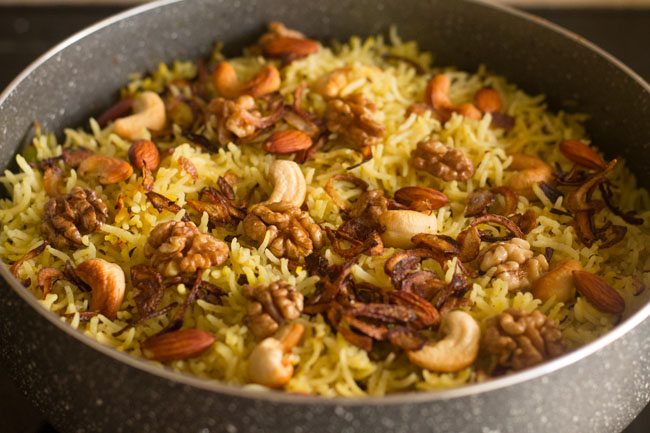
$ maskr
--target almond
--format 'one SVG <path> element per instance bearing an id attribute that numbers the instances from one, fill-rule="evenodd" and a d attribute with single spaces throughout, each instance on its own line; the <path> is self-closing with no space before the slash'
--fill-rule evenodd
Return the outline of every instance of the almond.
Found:
<path id="1" fill-rule="evenodd" d="M 474 96 L 474 104 L 478 109 L 484 113 L 488 113 L 499 112 L 501 109 L 501 99 L 499 93 L 494 89 L 490 87 L 484 87 L 478 90 Z"/>
<path id="2" fill-rule="evenodd" d="M 140 140 L 133 143 L 130 147 L 128 152 L 128 156 L 131 163 L 136 169 L 141 170 L 146 166 L 148 170 L 156 170 L 160 163 L 160 154 L 155 144 L 149 140 Z"/>
<path id="3" fill-rule="evenodd" d="M 100 184 L 106 185 L 120 182 L 129 178 L 133 173 L 133 167 L 127 162 L 120 159 L 103 155 L 92 155 L 82 161 L 78 168 L 78 172 L 80 176 L 88 178 L 96 178 Z"/>
<path id="4" fill-rule="evenodd" d="M 606 168 L 607 164 L 597 152 L 585 143 L 579 140 L 568 139 L 561 142 L 559 146 L 562 153 L 565 157 L 574 163 L 583 167 L 594 170 L 602 170 Z"/>
<path id="5" fill-rule="evenodd" d="M 280 36 L 266 41 L 263 45 L 264 54 L 269 57 L 295 59 L 304 57 L 317 52 L 320 50 L 320 44 L 314 40 L 303 38 Z"/>
<path id="6" fill-rule="evenodd" d="M 209 348 L 214 342 L 214 336 L 207 332 L 196 329 L 185 329 L 152 336 L 140 344 L 143 355 L 148 359 L 165 362 L 164 361 L 182 360 L 198 356 Z"/>
<path id="7" fill-rule="evenodd" d="M 264 149 L 268 152 L 274 154 L 287 154 L 296 152 L 307 149 L 312 146 L 312 139 L 304 132 L 297 130 L 281 130 L 275 132 L 268 138 L 264 144 Z"/>
<path id="8" fill-rule="evenodd" d="M 448 197 L 443 193 L 435 189 L 421 186 L 411 186 L 402 188 L 396 191 L 394 197 L 397 202 L 408 207 L 410 209 L 422 212 L 441 208 L 449 202 Z"/>
<path id="9" fill-rule="evenodd" d="M 577 270 L 572 272 L 574 283 L 578 292 L 583 296 L 599 310 L 607 313 L 616 314 L 621 314 L 625 309 L 625 302 L 618 292 L 605 281 L 597 275 L 585 271 Z"/>

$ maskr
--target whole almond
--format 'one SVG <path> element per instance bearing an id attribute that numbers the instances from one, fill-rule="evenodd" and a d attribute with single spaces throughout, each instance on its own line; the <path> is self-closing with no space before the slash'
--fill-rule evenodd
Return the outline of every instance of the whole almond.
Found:
<path id="1" fill-rule="evenodd" d="M 596 275 L 585 271 L 577 270 L 572 272 L 574 283 L 578 292 L 583 296 L 600 311 L 613 314 L 621 314 L 625 309 L 625 302 L 618 292 L 613 288 L 603 279 Z"/>
<path id="2" fill-rule="evenodd" d="M 499 93 L 494 89 L 490 87 L 484 87 L 478 90 L 474 96 L 474 105 L 481 111 L 485 113 L 489 113 L 498 112 L 501 110 L 501 99 Z"/>
<path id="3" fill-rule="evenodd" d="M 286 57 L 292 59 L 302 58 L 320 51 L 320 44 L 314 40 L 303 38 L 281 36 L 270 39 L 263 44 L 263 50 L 266 56 L 278 58 Z"/>
<path id="4" fill-rule="evenodd" d="M 606 168 L 607 164 L 597 152 L 585 143 L 579 140 L 568 139 L 562 141 L 559 146 L 562 154 L 568 159 L 574 163 L 586 168 L 594 170 L 602 170 Z"/>
<path id="5" fill-rule="evenodd" d="M 127 162 L 120 159 L 103 155 L 92 155 L 83 160 L 78 167 L 78 172 L 80 176 L 88 178 L 96 178 L 99 183 L 105 185 L 117 183 L 128 179 L 133 173 L 133 167 Z"/>
<path id="6" fill-rule="evenodd" d="M 420 212 L 438 209 L 446 205 L 449 201 L 448 197 L 443 193 L 435 189 L 421 186 L 408 186 L 400 189 L 396 191 L 394 197 L 397 202 L 413 210 L 420 211 Z"/>
<path id="7" fill-rule="evenodd" d="M 307 149 L 312 146 L 312 139 L 304 132 L 297 130 L 281 130 L 273 133 L 264 144 L 264 149 L 268 152 L 274 154 L 287 154 L 296 152 Z"/>
<path id="8" fill-rule="evenodd" d="M 141 170 L 146 166 L 148 170 L 156 170 L 160 163 L 160 154 L 155 144 L 149 140 L 140 140 L 133 143 L 130 147 L 128 152 L 128 156 L 131 163 L 136 169 Z"/>
<path id="9" fill-rule="evenodd" d="M 209 348 L 214 342 L 214 336 L 207 332 L 196 329 L 184 329 L 153 336 L 141 343 L 142 354 L 147 358 L 158 361 L 169 361 L 186 359 L 198 356 Z"/>

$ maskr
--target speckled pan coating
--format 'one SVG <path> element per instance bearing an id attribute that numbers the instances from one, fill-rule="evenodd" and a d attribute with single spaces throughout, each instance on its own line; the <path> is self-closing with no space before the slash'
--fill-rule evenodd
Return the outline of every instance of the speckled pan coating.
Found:
<path id="1" fill-rule="evenodd" d="M 213 433 L 218 432 L 336 433 L 369 432 L 621 432 L 650 398 L 650 304 L 639 310 L 608 335 L 560 359 L 516 375 L 483 384 L 441 392 L 391 396 L 381 399 L 350 400 L 303 397 L 277 393 L 261 394 L 174 374 L 99 345 L 44 312 L 2 265 L 3 282 L 0 291 L 0 359 L 22 388 L 61 432 Z M 481 62 L 533 93 L 546 92 L 553 107 L 590 113 L 589 129 L 597 144 L 611 155 L 623 154 L 644 185 L 650 185 L 647 150 L 650 145 L 650 87 L 620 64 L 569 34 L 536 19 L 479 2 L 438 0 L 321 0 L 315 3 L 302 0 L 198 0 L 150 4 L 94 27 L 53 50 L 14 82 L 0 98 L 0 166 L 6 167 L 27 135 L 31 122 L 39 119 L 45 128 L 60 131 L 64 125 L 78 124 L 110 104 L 129 72 L 152 69 L 161 60 L 192 58 L 208 51 L 214 40 L 226 41 L 235 48 L 254 40 L 268 20 L 277 19 L 323 40 L 384 32 L 393 22 L 406 39 L 414 38 L 436 54 L 436 64 L 453 64 L 472 71 Z"/>

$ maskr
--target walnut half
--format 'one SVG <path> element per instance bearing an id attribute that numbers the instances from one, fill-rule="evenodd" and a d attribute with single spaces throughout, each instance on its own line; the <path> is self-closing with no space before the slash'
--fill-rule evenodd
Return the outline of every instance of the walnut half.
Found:
<path id="1" fill-rule="evenodd" d="M 509 309 L 487 320 L 484 338 L 484 346 L 489 353 L 496 356 L 497 362 L 500 366 L 517 370 L 524 369 L 538 364 L 547 359 L 561 355 L 565 350 L 560 329 L 556 323 L 537 310 L 531 313 L 527 313 L 513 309 Z"/>
<path id="2" fill-rule="evenodd" d="M 259 339 L 265 338 L 275 333 L 286 320 L 292 320 L 298 318 L 302 312 L 304 300 L 302 294 L 294 289 L 295 287 L 283 281 L 278 281 L 268 285 L 245 286 L 243 289 L 243 294 L 250 302 L 247 308 L 247 316 L 245 320 L 252 333 Z"/>
<path id="3" fill-rule="evenodd" d="M 286 203 L 279 202 L 267 204 L 259 204 L 251 208 L 249 213 L 243 222 L 243 230 L 246 235 L 259 244 L 263 242 L 266 236 L 266 231 L 270 232 L 268 248 L 276 257 L 284 257 L 297 261 L 322 247 L 324 243 L 323 232 L 319 225 L 314 222 L 309 213 Z"/>
<path id="4" fill-rule="evenodd" d="M 446 181 L 465 181 L 472 177 L 475 169 L 473 163 L 461 150 L 449 147 L 434 139 L 428 139 L 418 143 L 416 149 L 412 151 L 411 155 L 410 164 L 417 170 L 425 171 L 434 176 Z"/>
<path id="5" fill-rule="evenodd" d="M 152 264 L 164 276 L 170 277 L 185 273 L 193 273 L 199 269 L 203 269 L 222 264 L 227 260 L 229 251 L 228 245 L 208 234 L 202 233 L 192 222 L 174 221 L 159 223 L 149 235 L 144 253 L 146 258 L 150 259 Z"/>
<path id="6" fill-rule="evenodd" d="M 75 186 L 67 196 L 50 199 L 45 205 L 41 229 L 47 240 L 55 247 L 59 249 L 78 247 L 82 244 L 81 235 L 96 231 L 108 218 L 108 209 L 104 202 L 100 199 L 95 191 Z"/>
<path id="7" fill-rule="evenodd" d="M 530 245 L 526 240 L 519 238 L 515 238 L 505 242 L 499 242 L 491 245 L 482 251 L 479 257 L 479 265 L 480 271 L 485 272 L 495 268 L 494 277 L 501 279 L 508 283 L 508 287 L 510 291 L 515 291 L 527 288 L 545 272 L 548 270 L 549 266 L 545 256 L 541 254 L 534 256 L 534 252 L 530 250 Z"/>

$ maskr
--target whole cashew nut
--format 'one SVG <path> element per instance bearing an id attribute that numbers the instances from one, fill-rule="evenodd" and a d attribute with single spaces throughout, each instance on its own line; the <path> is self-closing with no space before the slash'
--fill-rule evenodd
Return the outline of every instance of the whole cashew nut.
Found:
<path id="1" fill-rule="evenodd" d="M 117 119 L 114 124 L 114 131 L 121 137 L 128 140 L 136 140 L 142 138 L 146 129 L 155 130 L 160 130 L 165 126 L 166 118 L 165 106 L 163 101 L 157 93 L 150 91 L 146 91 L 136 96 L 133 106 L 133 114 L 129 116 Z"/>
<path id="2" fill-rule="evenodd" d="M 252 382 L 271 388 L 278 388 L 287 384 L 293 375 L 294 369 L 290 361 L 285 355 L 291 351 L 291 349 L 299 343 L 304 332 L 304 326 L 298 323 L 293 323 L 288 327 L 283 329 L 278 332 L 276 336 L 267 338 L 258 343 L 251 353 L 249 359 L 249 377 Z"/>
<path id="3" fill-rule="evenodd" d="M 115 318 L 124 297 L 125 291 L 125 276 L 121 267 L 102 259 L 90 259 L 77 266 L 75 273 L 81 280 L 90 286 L 92 290 L 91 294 L 90 311 L 97 311 L 110 319 Z"/>
<path id="4" fill-rule="evenodd" d="M 306 195 L 306 182 L 303 174 L 298 164 L 292 161 L 286 160 L 275 160 L 272 164 L 269 170 L 269 178 L 274 188 L 269 198 L 263 203 L 267 204 L 283 202 L 291 206 L 300 208 L 304 202 Z"/>
<path id="5" fill-rule="evenodd" d="M 445 338 L 437 342 L 429 342 L 422 348 L 416 351 L 407 351 L 407 356 L 413 364 L 431 371 L 448 373 L 459 371 L 470 366 L 478 355 L 480 339 L 480 328 L 472 316 L 465 312 L 457 310 L 449 313 L 442 318 L 441 331 L 446 334 Z"/>
<path id="6" fill-rule="evenodd" d="M 551 182 L 553 178 L 553 171 L 551 167 L 539 158 L 524 154 L 518 153 L 511 155 L 512 161 L 507 170 L 514 171 L 507 182 L 507 185 L 517 193 L 530 199 L 534 199 L 535 195 L 532 189 L 533 185 L 542 182 Z"/>
<path id="7" fill-rule="evenodd" d="M 245 95 L 249 95 L 253 97 L 259 97 L 275 91 L 279 89 L 281 83 L 280 74 L 277 68 L 272 65 L 265 66 L 249 81 L 241 84 L 235 70 L 231 64 L 227 62 L 221 62 L 214 70 L 212 76 L 213 85 L 220 95 L 230 99 Z"/>
<path id="8" fill-rule="evenodd" d="M 437 229 L 437 216 L 410 210 L 387 210 L 379 216 L 380 225 L 386 229 L 381 235 L 382 240 L 385 246 L 400 248 L 409 248 L 413 246 L 411 238 L 417 234 L 424 233 L 436 233 Z"/>
<path id="9" fill-rule="evenodd" d="M 533 282 L 530 290 L 534 297 L 545 302 L 554 296 L 557 302 L 565 303 L 571 300 L 575 297 L 575 289 L 572 271 L 582 270 L 582 266 L 577 260 L 569 259 L 559 263 L 543 276 Z"/>

